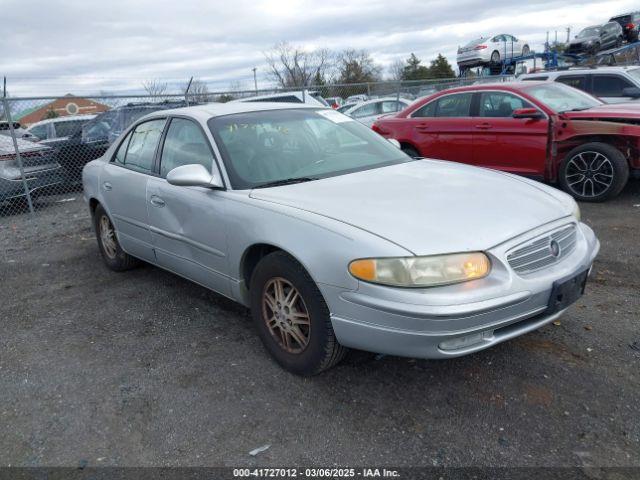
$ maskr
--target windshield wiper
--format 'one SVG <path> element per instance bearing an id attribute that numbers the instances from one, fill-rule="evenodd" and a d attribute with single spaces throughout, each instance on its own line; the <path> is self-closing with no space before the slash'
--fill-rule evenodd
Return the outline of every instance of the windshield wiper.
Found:
<path id="1" fill-rule="evenodd" d="M 319 179 L 315 177 L 293 177 L 295 178 L 290 178 L 278 180 L 257 185 L 253 188 L 265 188 L 281 186 L 312 181 Z"/>

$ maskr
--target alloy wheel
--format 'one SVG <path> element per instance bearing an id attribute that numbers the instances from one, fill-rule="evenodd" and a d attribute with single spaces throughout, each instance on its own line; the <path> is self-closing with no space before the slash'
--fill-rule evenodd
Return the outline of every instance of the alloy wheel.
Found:
<path id="1" fill-rule="evenodd" d="M 281 348 L 290 353 L 297 354 L 305 350 L 309 342 L 311 326 L 309 313 L 303 299 L 298 291 L 291 282 L 281 277 L 276 277 L 268 281 L 263 289 L 262 300 L 262 317 L 269 331 Z"/>
<path id="2" fill-rule="evenodd" d="M 103 249 L 108 258 L 114 259 L 117 254 L 117 245 L 116 241 L 115 232 L 112 225 L 110 219 L 104 214 L 100 219 L 100 237 Z"/>
<path id="3" fill-rule="evenodd" d="M 592 151 L 587 151 L 579 153 L 570 159 L 567 165 L 565 177 L 567 184 L 571 191 L 580 196 L 590 198 L 598 197 L 604 193 L 612 186 L 614 178 L 614 171 L 612 163 L 606 156 L 601 153 Z"/>

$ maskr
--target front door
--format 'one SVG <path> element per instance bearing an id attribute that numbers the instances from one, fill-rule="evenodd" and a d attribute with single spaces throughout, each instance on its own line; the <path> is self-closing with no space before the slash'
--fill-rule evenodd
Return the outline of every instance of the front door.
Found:
<path id="1" fill-rule="evenodd" d="M 159 170 L 160 175 L 149 180 L 147 191 L 147 204 L 151 234 L 158 264 L 174 272 L 225 295 L 230 295 L 226 242 L 227 220 L 225 213 L 225 192 L 201 187 L 182 187 L 169 184 L 165 178 L 172 169 L 183 165 L 200 164 L 219 177 L 211 146 L 201 127 L 192 120 L 176 117 L 171 119 L 161 151 Z"/>
<path id="2" fill-rule="evenodd" d="M 478 92 L 479 98 L 478 116 L 474 118 L 473 153 L 473 163 L 478 166 L 487 167 L 514 173 L 531 176 L 544 176 L 547 151 L 548 129 L 548 121 L 546 117 L 538 119 L 517 119 L 512 116 L 514 110 L 522 108 L 533 108 L 532 104 L 518 96 L 507 92 L 494 91 Z"/>
<path id="3" fill-rule="evenodd" d="M 141 123 L 122 141 L 115 155 L 103 169 L 100 178 L 100 188 L 109 208 L 108 212 L 114 224 L 121 247 L 128 253 L 134 256 L 151 262 L 155 261 L 151 236 L 149 229 L 146 197 L 148 180 L 153 176 L 156 151 L 166 120 L 157 119 Z"/>

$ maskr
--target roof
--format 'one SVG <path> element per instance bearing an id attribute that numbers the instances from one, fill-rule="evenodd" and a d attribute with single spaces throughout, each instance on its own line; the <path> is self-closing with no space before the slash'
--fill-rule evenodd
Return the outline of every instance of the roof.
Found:
<path id="1" fill-rule="evenodd" d="M 31 125 L 30 128 L 40 125 L 51 123 L 58 123 L 62 122 L 84 120 L 88 121 L 98 116 L 95 114 L 85 114 L 83 115 L 63 116 L 42 120 Z"/>
<path id="2" fill-rule="evenodd" d="M 228 102 L 226 103 L 211 103 L 203 105 L 156 111 L 145 116 L 144 118 L 149 118 L 162 117 L 169 114 L 174 115 L 185 115 L 197 118 L 205 121 L 210 118 L 240 113 L 244 113 L 262 111 L 296 109 L 308 109 L 329 108 L 327 107 L 299 103 L 277 102 Z"/>
<path id="3" fill-rule="evenodd" d="M 574 68 L 559 70 L 543 71 L 521 75 L 518 79 L 527 78 L 531 78 L 543 76 L 553 76 L 569 74 L 576 74 L 587 73 L 592 74 L 602 72 L 616 72 L 632 70 L 640 68 L 638 65 L 630 65 L 628 66 L 605 66 L 594 68 L 584 67 L 586 68 Z"/>

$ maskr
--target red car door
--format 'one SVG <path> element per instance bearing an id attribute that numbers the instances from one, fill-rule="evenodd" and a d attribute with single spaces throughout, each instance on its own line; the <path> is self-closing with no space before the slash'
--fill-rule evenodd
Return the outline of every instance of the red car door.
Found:
<path id="1" fill-rule="evenodd" d="M 549 121 L 547 115 L 540 111 L 540 118 L 513 118 L 514 110 L 525 108 L 536 108 L 530 102 L 512 93 L 501 91 L 484 91 L 478 93 L 479 97 L 478 116 L 474 117 L 473 134 L 473 163 L 478 166 L 488 167 L 513 173 L 532 176 L 544 176 L 545 168 Z"/>
<path id="2" fill-rule="evenodd" d="M 470 115 L 473 92 L 463 92 L 441 96 L 428 103 L 403 120 L 405 124 L 405 131 L 411 143 L 417 147 L 420 155 L 429 158 L 448 160 L 472 164 L 473 134 L 474 119 Z"/>

